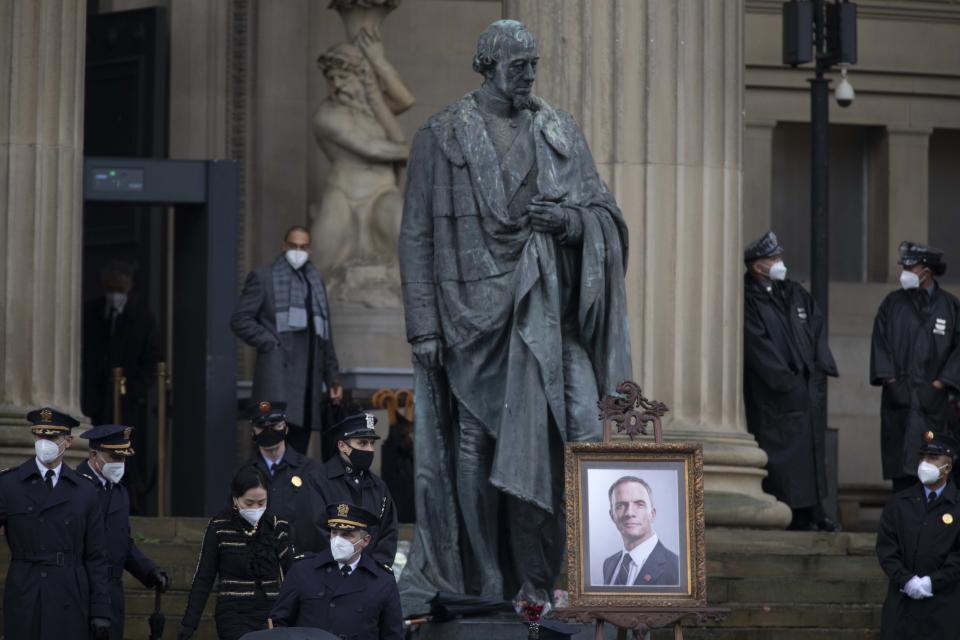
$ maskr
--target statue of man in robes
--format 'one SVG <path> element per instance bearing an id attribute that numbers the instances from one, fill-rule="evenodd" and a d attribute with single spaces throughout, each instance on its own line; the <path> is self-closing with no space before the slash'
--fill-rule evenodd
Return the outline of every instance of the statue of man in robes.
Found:
<path id="1" fill-rule="evenodd" d="M 399 253 L 407 336 L 414 354 L 416 411 L 415 437 L 417 536 L 400 584 L 406 614 L 418 613 L 438 590 L 510 599 L 524 582 L 550 591 L 558 576 L 565 546 L 563 491 L 563 444 L 601 439 L 597 400 L 632 375 L 624 283 L 627 255 L 627 230 L 620 210 L 598 173 L 585 140 L 573 118 L 532 93 L 540 53 L 534 35 L 516 20 L 498 20 L 480 35 L 472 68 L 484 77 L 481 87 L 429 119 L 413 139 L 401 227 Z"/>

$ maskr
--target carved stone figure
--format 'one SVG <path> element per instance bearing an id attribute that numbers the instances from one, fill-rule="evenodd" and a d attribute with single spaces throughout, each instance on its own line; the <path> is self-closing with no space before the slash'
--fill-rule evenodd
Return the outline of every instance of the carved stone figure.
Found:
<path id="1" fill-rule="evenodd" d="M 632 375 L 624 283 L 628 234 L 620 211 L 597 171 L 584 138 L 572 117 L 532 94 L 539 54 L 535 37 L 519 22 L 501 19 L 480 35 L 472 68 L 484 77 L 482 87 L 431 118 L 412 143 L 399 249 L 407 335 L 415 357 L 416 432 L 415 445 L 417 530 L 413 550 L 400 582 L 406 613 L 420 613 L 436 590 L 511 598 L 525 580 L 537 588 L 552 589 L 559 572 L 565 542 L 563 520 L 563 443 L 600 440 L 597 400 Z"/>
<path id="2" fill-rule="evenodd" d="M 329 95 L 318 107 L 313 120 L 314 133 L 319 146 L 330 161 L 320 204 L 311 206 L 312 236 L 317 247 L 318 266 L 328 282 L 331 298 L 366 302 L 376 306 L 399 300 L 395 253 L 402 202 L 397 176 L 409 153 L 402 130 L 395 116 L 413 105 L 414 97 L 404 85 L 397 71 L 385 58 L 379 24 L 398 1 L 336 0 L 330 6 L 341 12 L 349 41 L 335 45 L 318 57 L 318 65 L 328 83 Z"/>

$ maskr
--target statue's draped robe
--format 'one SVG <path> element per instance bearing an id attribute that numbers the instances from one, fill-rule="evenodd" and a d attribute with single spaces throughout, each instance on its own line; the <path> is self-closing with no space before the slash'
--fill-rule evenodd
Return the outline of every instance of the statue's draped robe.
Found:
<path id="1" fill-rule="evenodd" d="M 587 369 L 592 371 L 599 393 L 612 393 L 619 382 L 632 377 L 624 282 L 627 254 L 627 232 L 620 210 L 599 177 L 584 138 L 569 114 L 555 110 L 538 98 L 531 122 L 535 167 L 511 166 L 509 151 L 502 167 L 472 94 L 435 116 L 417 133 L 412 145 L 399 250 L 408 338 L 411 342 L 438 337 L 443 343 L 443 369 L 435 371 L 415 370 L 416 431 L 415 437 L 417 532 L 411 556 L 400 582 L 406 614 L 423 612 L 425 601 L 437 591 L 464 592 L 471 561 L 458 516 L 456 490 L 457 402 L 477 418 L 497 442 L 489 481 L 497 488 L 559 519 L 564 509 L 556 487 L 563 486 L 558 448 L 550 455 L 551 428 L 565 442 L 569 431 L 584 439 L 600 439 L 600 421 L 568 426 L 570 398 L 565 398 L 564 341 L 574 341 Z M 531 231 L 526 214 L 509 204 L 527 175 L 536 177 L 536 189 L 544 199 L 558 201 L 578 215 L 582 226 L 582 244 L 562 245 L 555 236 Z M 594 406 L 598 397 L 576 399 Z"/>

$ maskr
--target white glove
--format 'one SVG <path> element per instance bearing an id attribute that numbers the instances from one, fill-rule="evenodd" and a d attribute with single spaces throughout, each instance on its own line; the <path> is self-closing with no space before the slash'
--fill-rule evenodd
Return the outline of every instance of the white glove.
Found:
<path id="1" fill-rule="evenodd" d="M 918 584 L 922 594 L 926 597 L 933 597 L 932 586 L 932 582 L 930 576 L 920 577 Z"/>
<path id="2" fill-rule="evenodd" d="M 914 576 L 903 586 L 905 587 L 901 590 L 913 599 L 919 599 L 932 596 L 932 593 L 928 596 L 921 586 L 921 578 Z"/>

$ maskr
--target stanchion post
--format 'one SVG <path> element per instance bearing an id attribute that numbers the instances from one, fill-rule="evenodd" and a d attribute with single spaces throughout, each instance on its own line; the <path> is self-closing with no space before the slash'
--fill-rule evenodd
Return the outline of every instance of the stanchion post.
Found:
<path id="1" fill-rule="evenodd" d="M 126 395 L 126 392 L 124 371 L 122 367 L 114 367 L 112 370 L 113 392 L 113 418 L 114 424 L 122 424 L 122 411 L 121 406 L 122 400 L 122 396 Z"/>
<path id="2" fill-rule="evenodd" d="M 157 424 L 157 517 L 165 517 L 166 513 L 167 465 L 167 437 L 168 433 L 167 412 L 167 402 L 168 380 L 167 364 L 163 362 L 157 362 L 157 389 L 158 397 L 157 414 L 158 418 Z"/>

